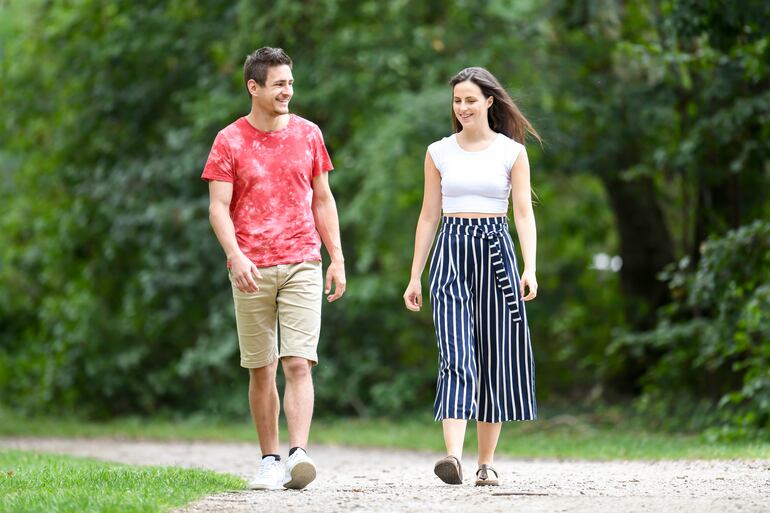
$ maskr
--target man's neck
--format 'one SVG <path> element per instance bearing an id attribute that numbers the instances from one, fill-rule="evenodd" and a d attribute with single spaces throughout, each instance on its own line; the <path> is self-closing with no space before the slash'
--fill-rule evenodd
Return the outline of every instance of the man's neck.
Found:
<path id="1" fill-rule="evenodd" d="M 271 132 L 283 129 L 287 126 L 290 118 L 290 113 L 276 115 L 272 113 L 268 114 L 253 108 L 246 117 L 250 124 L 261 131 L 267 132 Z"/>

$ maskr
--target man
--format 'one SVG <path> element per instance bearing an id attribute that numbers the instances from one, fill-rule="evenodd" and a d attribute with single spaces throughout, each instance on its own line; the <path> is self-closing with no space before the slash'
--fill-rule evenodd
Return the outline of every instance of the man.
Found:
<path id="1" fill-rule="evenodd" d="M 289 112 L 289 102 L 293 95 L 292 61 L 281 48 L 264 47 L 249 55 L 244 63 L 244 78 L 251 102 L 251 112 L 218 132 L 202 175 L 209 183 L 211 225 L 226 255 L 233 292 L 242 367 L 249 368 L 249 402 L 263 457 L 257 475 L 250 484 L 251 489 L 304 488 L 316 477 L 315 465 L 306 452 L 314 400 L 311 367 L 316 364 L 322 299 L 321 239 L 331 256 L 324 287 L 329 302 L 337 300 L 345 291 L 345 275 L 336 205 L 329 186 L 327 172 L 333 169 L 321 132 L 315 124 Z M 279 359 L 285 376 L 284 408 L 288 423 L 290 449 L 285 468 L 279 454 L 278 423 L 280 404 L 275 378 Z M 280 353 L 277 336 L 278 326 L 280 330 Z"/>

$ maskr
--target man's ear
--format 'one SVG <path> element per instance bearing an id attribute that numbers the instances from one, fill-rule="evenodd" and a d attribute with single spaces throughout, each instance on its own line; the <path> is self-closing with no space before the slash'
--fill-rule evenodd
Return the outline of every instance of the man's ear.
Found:
<path id="1" fill-rule="evenodd" d="M 256 97 L 259 96 L 259 92 L 260 88 L 256 81 L 252 79 L 250 79 L 247 83 L 247 88 L 249 92 L 252 97 Z"/>

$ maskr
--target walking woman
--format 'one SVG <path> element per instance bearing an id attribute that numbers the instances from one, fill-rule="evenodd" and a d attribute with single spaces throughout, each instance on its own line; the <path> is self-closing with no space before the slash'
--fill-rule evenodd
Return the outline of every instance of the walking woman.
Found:
<path id="1" fill-rule="evenodd" d="M 426 153 L 424 171 L 424 198 L 417 226 L 410 282 L 403 296 L 408 310 L 419 311 L 422 306 L 421 277 L 440 220 L 441 228 L 430 264 L 430 296 L 440 361 L 434 410 L 436 421 L 441 419 L 447 455 L 436 463 L 434 470 L 438 477 L 448 484 L 462 484 L 461 459 L 467 420 L 476 418 L 479 451 L 475 485 L 499 485 L 500 479 L 492 463 L 503 421 L 535 420 L 536 412 L 533 356 L 524 302 L 536 298 L 536 228 L 531 199 L 529 162 L 523 144 L 528 134 L 539 140 L 539 136 L 495 77 L 486 68 L 465 68 L 452 79 L 454 134 L 431 144 Z M 512 197 L 514 220 L 524 260 L 524 270 L 519 278 L 514 248 L 507 223 L 508 195 Z"/>

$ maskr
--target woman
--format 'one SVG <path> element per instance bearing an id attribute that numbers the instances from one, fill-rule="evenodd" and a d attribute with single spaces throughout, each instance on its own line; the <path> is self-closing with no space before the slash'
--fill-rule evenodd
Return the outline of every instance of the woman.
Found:
<path id="1" fill-rule="evenodd" d="M 436 420 L 441 420 L 447 455 L 436 463 L 434 471 L 445 483 L 462 484 L 461 458 L 467 419 L 477 419 L 479 455 L 476 485 L 499 485 L 499 475 L 492 465 L 502 422 L 516 420 L 535 420 L 536 412 L 533 359 L 524 302 L 536 298 L 536 228 L 531 198 L 529 162 L 523 144 L 527 133 L 540 140 L 539 136 L 494 76 L 482 67 L 465 68 L 452 79 L 454 134 L 431 144 L 426 153 L 424 171 L 425 176 L 423 204 L 417 226 L 410 282 L 404 294 L 406 308 L 418 312 L 422 306 L 421 277 L 439 220 L 442 224 L 430 266 L 430 292 L 440 363 L 434 412 Z M 524 261 L 524 270 L 519 278 L 513 244 L 507 226 L 508 194 L 512 197 L 514 219 Z"/>

